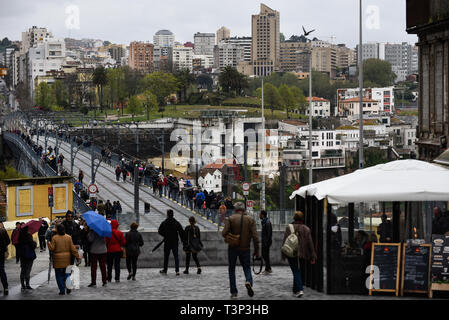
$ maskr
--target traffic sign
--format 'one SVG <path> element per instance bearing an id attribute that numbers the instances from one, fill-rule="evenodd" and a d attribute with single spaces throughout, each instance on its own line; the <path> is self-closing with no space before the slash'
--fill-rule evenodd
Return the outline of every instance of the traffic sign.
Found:
<path id="1" fill-rule="evenodd" d="M 94 194 L 98 192 L 98 189 L 96 185 L 95 184 L 91 184 L 90 186 L 89 184 L 88 191 L 93 194 Z"/>
<path id="2" fill-rule="evenodd" d="M 254 201 L 252 200 L 247 200 L 247 207 L 250 208 L 254 207 Z"/>
<path id="3" fill-rule="evenodd" d="M 242 182 L 242 187 L 243 191 L 249 191 L 250 187 L 250 184 L 248 182 L 244 182 L 243 184 Z"/>
<path id="4" fill-rule="evenodd" d="M 246 195 L 244 196 L 249 195 L 249 191 L 243 191 L 243 194 Z"/>

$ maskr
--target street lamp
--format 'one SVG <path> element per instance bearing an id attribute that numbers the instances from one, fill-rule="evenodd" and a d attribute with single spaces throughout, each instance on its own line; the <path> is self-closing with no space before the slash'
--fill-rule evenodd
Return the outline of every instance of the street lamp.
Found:
<path id="1" fill-rule="evenodd" d="M 363 158 L 364 160 L 363 149 L 363 67 L 362 44 L 362 0 L 360 0 L 360 4 L 359 13 L 360 17 L 359 22 L 359 96 L 360 100 L 359 111 L 360 116 L 359 125 L 359 169 L 363 168 L 364 163 Z"/>

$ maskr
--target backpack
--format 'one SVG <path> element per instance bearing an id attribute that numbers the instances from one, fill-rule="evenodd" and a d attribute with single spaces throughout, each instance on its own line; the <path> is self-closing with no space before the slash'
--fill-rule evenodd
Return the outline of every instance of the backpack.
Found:
<path id="1" fill-rule="evenodd" d="M 289 224 L 290 232 L 290 234 L 285 241 L 281 249 L 281 252 L 286 256 L 290 258 L 297 256 L 297 254 L 299 246 L 299 239 L 296 233 L 295 232 L 293 224 Z"/>

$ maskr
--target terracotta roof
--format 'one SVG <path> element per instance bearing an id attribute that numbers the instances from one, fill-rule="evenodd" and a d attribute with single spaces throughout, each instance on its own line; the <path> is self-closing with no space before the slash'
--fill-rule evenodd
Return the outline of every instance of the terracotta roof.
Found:
<path id="1" fill-rule="evenodd" d="M 359 102 L 360 100 L 359 96 L 354 98 L 346 99 L 341 101 L 342 103 Z M 363 102 L 373 102 L 378 103 L 378 101 L 377 100 L 369 99 L 364 97 L 363 100 Z"/>
<path id="2" fill-rule="evenodd" d="M 312 102 L 329 102 L 329 100 L 323 98 L 317 97 L 312 97 Z M 309 97 L 307 97 L 306 100 L 309 101 Z"/>
<path id="3" fill-rule="evenodd" d="M 218 159 L 220 160 L 216 160 L 214 163 L 208 164 L 203 168 L 206 169 L 221 169 L 226 165 L 231 167 L 236 166 L 238 165 L 234 164 L 233 159 Z"/>

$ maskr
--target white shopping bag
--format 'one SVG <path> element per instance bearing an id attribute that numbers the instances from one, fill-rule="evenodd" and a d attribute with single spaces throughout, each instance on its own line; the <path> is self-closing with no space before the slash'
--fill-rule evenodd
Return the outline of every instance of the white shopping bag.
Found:
<path id="1" fill-rule="evenodd" d="M 78 290 L 79 288 L 80 290 L 80 271 L 79 269 L 75 264 L 72 268 L 71 279 L 74 289 Z"/>
<path id="2" fill-rule="evenodd" d="M 72 278 L 72 267 L 74 267 L 75 266 L 69 265 L 66 269 L 66 274 L 71 274 L 70 276 L 66 278 L 66 282 L 65 284 L 67 289 L 71 290 L 73 289 Z"/>

